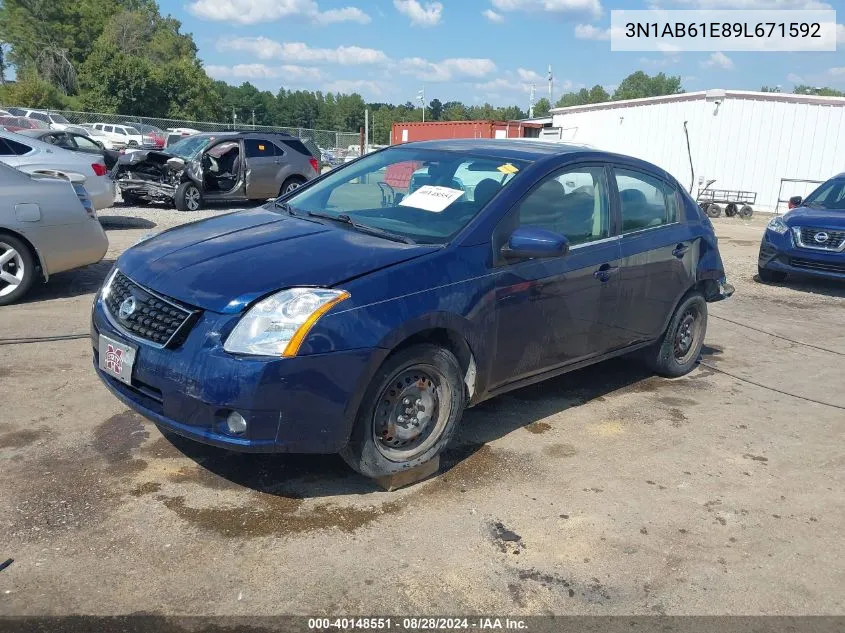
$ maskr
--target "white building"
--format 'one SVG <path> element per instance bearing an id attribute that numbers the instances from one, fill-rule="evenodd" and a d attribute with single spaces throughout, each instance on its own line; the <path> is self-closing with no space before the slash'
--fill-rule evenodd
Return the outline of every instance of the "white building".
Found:
<path id="1" fill-rule="evenodd" d="M 775 210 L 779 197 L 783 201 L 794 195 L 806 195 L 817 185 L 807 182 L 784 182 L 779 195 L 782 179 L 798 179 L 806 181 L 823 181 L 845 170 L 845 98 L 727 90 L 711 90 L 666 96 L 553 109 L 553 129 L 542 131 L 545 138 L 555 137 L 565 141 L 582 142 L 606 150 L 634 156 L 656 164 L 672 174 L 689 190 L 692 180 L 684 126 L 687 121 L 694 174 L 693 198 L 705 181 L 716 180 L 711 188 L 757 192 L 756 210 Z"/>

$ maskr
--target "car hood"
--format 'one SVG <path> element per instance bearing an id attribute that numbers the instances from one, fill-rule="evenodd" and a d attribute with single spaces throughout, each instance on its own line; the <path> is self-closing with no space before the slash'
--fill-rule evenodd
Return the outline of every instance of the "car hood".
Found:
<path id="1" fill-rule="evenodd" d="M 785 214 L 784 219 L 789 227 L 799 226 L 812 228 L 845 229 L 845 211 L 830 210 L 806 207 L 799 207 Z"/>
<path id="2" fill-rule="evenodd" d="M 137 283 L 161 294 L 207 310 L 229 313 L 239 312 L 252 301 L 279 289 L 296 286 L 318 286 L 331 287 L 353 278 L 436 251 L 438 246 L 404 244 L 365 234 L 333 224 L 322 224 L 281 214 L 273 208 L 260 208 L 221 216 L 166 231 L 126 251 L 118 260 L 118 268 Z"/>

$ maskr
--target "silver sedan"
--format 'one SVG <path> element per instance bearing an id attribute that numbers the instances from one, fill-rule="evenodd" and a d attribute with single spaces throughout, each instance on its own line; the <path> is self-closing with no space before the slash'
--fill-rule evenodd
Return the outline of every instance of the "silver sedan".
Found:
<path id="1" fill-rule="evenodd" d="M 10 304 L 24 296 L 36 280 L 47 281 L 52 274 L 98 262 L 106 254 L 108 242 L 84 185 L 85 177 L 75 173 L 57 174 L 53 176 L 28 174 L 0 162 L 0 305 Z"/>

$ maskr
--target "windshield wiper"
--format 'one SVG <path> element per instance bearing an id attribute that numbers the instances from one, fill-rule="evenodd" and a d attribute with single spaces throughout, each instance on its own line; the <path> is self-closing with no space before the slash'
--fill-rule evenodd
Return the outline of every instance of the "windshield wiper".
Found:
<path id="1" fill-rule="evenodd" d="M 289 204 L 285 202 L 280 202 L 277 198 L 274 202 L 274 206 L 285 211 L 290 215 L 295 217 L 299 217 L 297 213 L 295 212 L 293 207 Z"/>
<path id="2" fill-rule="evenodd" d="M 333 215 L 320 212 L 308 211 L 308 215 L 312 217 L 325 219 L 348 225 L 352 227 L 360 232 L 407 244 L 417 244 L 414 240 L 400 234 L 383 229 L 370 226 L 358 223 L 352 220 L 350 216 L 346 214 Z"/>

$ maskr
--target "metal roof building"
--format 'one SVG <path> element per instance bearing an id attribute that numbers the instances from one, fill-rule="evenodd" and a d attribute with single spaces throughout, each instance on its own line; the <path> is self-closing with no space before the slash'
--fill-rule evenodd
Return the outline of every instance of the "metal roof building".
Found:
<path id="1" fill-rule="evenodd" d="M 757 192 L 755 209 L 774 210 L 778 203 L 792 195 L 807 195 L 816 185 L 809 181 L 823 181 L 845 170 L 845 98 L 727 90 L 709 90 L 674 95 L 552 109 L 553 125 L 560 140 L 589 143 L 601 149 L 631 155 L 652 162 L 671 173 L 689 190 L 691 183 L 690 153 L 694 170 L 693 197 L 705 181 L 714 180 L 713 188 Z M 689 153 L 684 126 L 686 121 L 689 137 Z"/>

